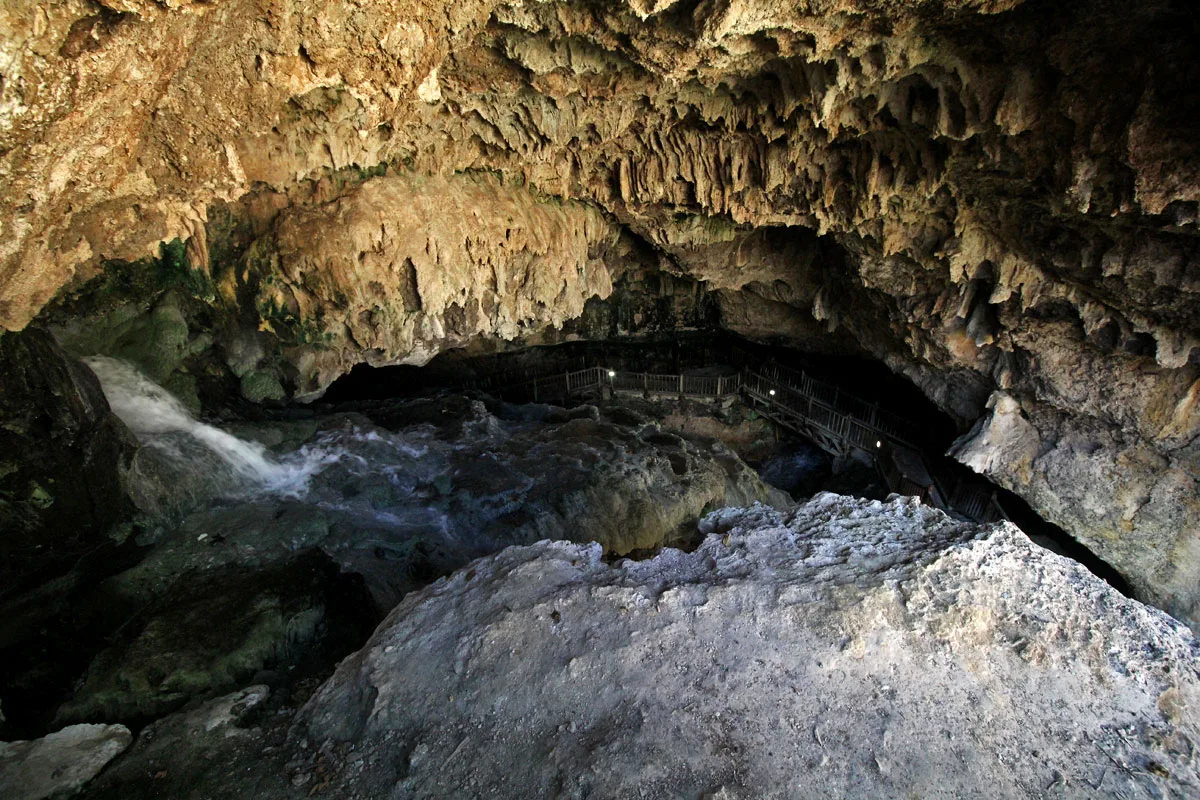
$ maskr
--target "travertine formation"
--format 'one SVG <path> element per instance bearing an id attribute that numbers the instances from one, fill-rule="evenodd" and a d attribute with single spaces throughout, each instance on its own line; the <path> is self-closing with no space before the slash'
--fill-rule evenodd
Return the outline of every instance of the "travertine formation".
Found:
<path id="1" fill-rule="evenodd" d="M 147 313 L 186 318 L 180 354 L 213 349 L 251 399 L 314 395 L 357 361 L 419 363 L 437 350 L 479 336 L 518 337 L 578 315 L 589 295 L 605 296 L 629 253 L 660 271 L 700 279 L 719 296 L 727 327 L 812 348 L 854 346 L 907 376 L 973 433 L 959 444 L 961 458 L 1017 492 L 1123 572 L 1140 595 L 1192 622 L 1200 618 L 1197 316 L 1200 178 L 1200 63 L 1194 58 L 1195 16 L 1184 1 L 852 0 L 585 3 L 461 2 L 286 3 L 257 0 L 162 4 L 132 0 L 38 4 L 24 0 L 0 9 L 0 326 L 20 330 L 59 294 L 47 322 L 96 309 L 96 330 L 128 332 Z M 200 278 L 169 296 L 101 297 L 87 280 L 178 236 Z"/>
<path id="2" fill-rule="evenodd" d="M 436 353 L 482 335 L 509 339 L 581 316 L 586 299 L 612 292 L 611 272 L 600 256 L 617 243 L 617 229 L 595 210 L 582 205 L 541 202 L 526 190 L 503 186 L 496 178 L 402 176 L 371 179 L 328 204 L 281 212 L 271 235 L 250 245 L 257 273 L 234 266 L 216 276 L 223 299 L 236 309 L 242 286 L 257 284 L 256 307 L 263 318 L 259 328 L 275 335 L 275 326 L 298 326 L 312 333 L 290 349 L 300 373 L 298 392 L 319 392 L 357 362 L 422 364 Z"/>

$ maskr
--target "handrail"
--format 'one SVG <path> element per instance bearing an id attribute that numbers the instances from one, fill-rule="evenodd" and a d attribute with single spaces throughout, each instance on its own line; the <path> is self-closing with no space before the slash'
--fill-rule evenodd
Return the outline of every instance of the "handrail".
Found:
<path id="1" fill-rule="evenodd" d="M 927 501 L 980 522 L 992 522 L 1008 518 L 989 489 L 959 482 L 949 493 L 936 470 L 932 470 L 920 453 L 918 428 L 908 420 L 842 390 L 839 386 L 815 379 L 804 372 L 773 364 L 745 367 L 736 375 L 704 376 L 619 371 L 600 366 L 543 375 L 491 389 L 498 397 L 517 394 L 534 402 L 564 399 L 602 391 L 717 398 L 743 394 L 775 411 L 774 422 L 796 429 L 832 452 L 845 454 L 845 444 L 869 454 L 892 491 L 920 496 Z M 917 454 L 933 482 L 929 487 L 919 486 L 893 466 L 890 470 L 877 456 L 884 440 Z"/>
<path id="2" fill-rule="evenodd" d="M 691 376 L 683 374 L 662 374 L 642 372 L 630 372 L 610 370 L 604 373 L 607 377 L 606 386 L 615 391 L 636 391 L 646 393 L 688 396 L 721 397 L 737 394 L 741 383 L 740 375 L 724 376 Z"/>
<path id="3" fill-rule="evenodd" d="M 917 428 L 907 419 L 856 396 L 837 385 L 820 380 L 800 371 L 775 363 L 762 366 L 762 374 L 769 374 L 769 378 L 807 396 L 822 399 L 842 412 L 870 420 L 870 425 L 886 436 L 908 445 L 922 438 Z"/>

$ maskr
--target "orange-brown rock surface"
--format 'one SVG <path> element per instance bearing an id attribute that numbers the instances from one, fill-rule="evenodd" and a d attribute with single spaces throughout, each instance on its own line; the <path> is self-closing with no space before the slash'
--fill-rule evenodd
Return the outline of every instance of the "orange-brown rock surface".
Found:
<path id="1" fill-rule="evenodd" d="M 0 326 L 20 330 L 57 296 L 87 297 L 89 283 L 112 259 L 139 260 L 173 237 L 187 241 L 189 262 L 211 280 L 212 331 L 190 331 L 179 351 L 216 339 L 248 396 L 313 395 L 356 362 L 419 363 L 438 350 L 478 336 L 520 337 L 579 315 L 587 297 L 606 294 L 631 254 L 665 272 L 699 279 L 720 298 L 728 328 L 805 344 L 836 335 L 906 375 L 972 432 L 959 445 L 960 457 L 1022 495 L 1120 569 L 1140 594 L 1192 622 L 1200 619 L 1198 296 L 1200 292 L 1200 71 L 1195 14 L 1180 1 L 852 0 L 583 3 L 285 3 L 245 0 L 200 3 L 72 0 L 49 7 L 21 0 L 0 8 Z"/>
<path id="2" fill-rule="evenodd" d="M 606 296 L 613 290 L 609 270 L 600 256 L 616 243 L 618 230 L 597 211 L 577 203 L 549 203 L 520 188 L 507 187 L 493 177 L 405 176 L 372 178 L 330 203 L 282 211 L 271 235 L 257 243 L 261 284 L 256 299 L 257 308 L 311 325 L 318 347 L 299 347 L 300 391 L 317 392 L 362 359 L 383 363 L 423 363 L 443 348 L 461 345 L 480 334 L 510 339 L 581 316 L 586 299 Z M 231 304 L 236 305 L 239 284 L 251 276 L 233 271 L 219 278 Z M 262 327 L 273 334 L 271 319 L 263 319 Z"/>

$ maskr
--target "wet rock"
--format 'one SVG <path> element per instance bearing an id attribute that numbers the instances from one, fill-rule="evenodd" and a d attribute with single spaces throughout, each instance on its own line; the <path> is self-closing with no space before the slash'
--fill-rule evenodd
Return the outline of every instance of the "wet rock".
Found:
<path id="1" fill-rule="evenodd" d="M 269 669 L 285 673 L 305 663 L 324 664 L 341 656 L 366 635 L 377 616 L 360 582 L 339 576 L 336 567 L 320 556 L 310 555 L 291 562 L 254 569 L 237 566 L 195 575 L 175 575 L 167 590 L 109 600 L 133 606 L 132 615 L 113 636 L 116 641 L 95 657 L 73 695 L 58 711 L 57 722 L 94 721 L 138 722 L 158 718 L 194 699 L 229 691 Z"/>
<path id="2" fill-rule="evenodd" d="M 190 797 L 303 797 L 288 785 L 280 747 L 287 719 L 280 719 L 272 706 L 279 698 L 266 685 L 254 685 L 160 719 L 142 729 L 132 747 L 87 788 L 86 797 L 119 800 Z"/>
<path id="3" fill-rule="evenodd" d="M 140 539 L 155 544 L 142 563 L 110 581 L 117 592 L 133 597 L 164 592 L 179 575 L 237 565 L 258 567 L 285 562 L 301 549 L 318 548 L 346 571 L 363 576 L 380 610 L 387 611 L 404 594 L 482 554 L 547 538 L 597 541 L 616 555 L 688 540 L 700 515 L 711 508 L 770 499 L 783 505 L 791 501 L 768 488 L 731 450 L 712 440 L 690 440 L 667 433 L 649 420 L 634 424 L 617 412 L 618 422 L 591 406 L 568 410 L 547 406 L 492 406 L 462 396 L 378 404 L 366 410 L 386 428 L 359 414 L 340 414 L 324 420 L 318 433 L 298 450 L 281 455 L 284 465 L 320 465 L 301 498 L 255 493 L 194 511 Z"/>
<path id="4" fill-rule="evenodd" d="M 119 620 L 65 701 L 58 710 L 56 722 L 103 721 L 144 722 L 272 672 L 286 686 L 327 668 L 364 640 L 374 622 L 405 595 L 483 554 L 549 537 L 599 542 L 611 553 L 649 553 L 666 544 L 693 544 L 698 516 L 715 507 L 773 499 L 784 507 L 791 500 L 766 486 L 733 452 L 714 440 L 686 440 L 635 414 L 615 414 L 621 424 L 597 408 L 487 406 L 477 399 L 451 398 L 384 404 L 378 416 L 389 420 L 390 431 L 355 413 L 323 419 L 315 437 L 290 454 L 280 454 L 280 468 L 312 469 L 306 486 L 278 493 L 262 488 L 228 493 L 219 500 L 141 529 L 135 540 L 146 549 L 138 564 L 104 581 L 91 596 Z M 285 442 L 297 426 L 285 423 L 274 437 L 271 426 L 258 426 L 261 437 Z M 180 451 L 184 469 L 196 466 L 190 453 Z"/>
<path id="5" fill-rule="evenodd" d="M 240 388 L 242 397 L 251 402 L 258 403 L 271 400 L 280 401 L 287 398 L 287 393 L 277 377 L 269 372 L 261 370 L 254 370 L 241 377 Z"/>
<path id="6" fill-rule="evenodd" d="M 111 413 L 97 380 L 87 367 L 68 355 L 42 330 L 0 335 L 0 492 L 0 599 L 65 569 L 85 553 L 108 542 L 107 530 L 133 513 L 124 491 L 121 472 L 138 445 L 121 421 Z"/>
<path id="7" fill-rule="evenodd" d="M 132 741 L 132 735 L 126 727 L 119 725 L 80 724 L 69 726 L 35 741 L 0 742 L 0 795 L 9 800 L 43 800 L 68 797 L 75 794 L 113 759 L 124 751 Z"/>

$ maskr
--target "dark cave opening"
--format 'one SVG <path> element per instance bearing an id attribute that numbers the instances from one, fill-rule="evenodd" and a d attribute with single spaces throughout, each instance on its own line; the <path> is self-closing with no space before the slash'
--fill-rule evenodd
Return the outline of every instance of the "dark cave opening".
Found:
<path id="1" fill-rule="evenodd" d="M 461 391 L 479 391 L 600 365 L 618 370 L 670 374 L 699 374 L 707 370 L 732 374 L 748 362 L 778 364 L 842 388 L 849 394 L 886 409 L 915 423 L 923 455 L 946 483 L 971 487 L 977 494 L 988 495 L 1000 514 L 1018 526 L 1036 544 L 1078 562 L 1126 596 L 1132 595 L 1128 584 L 1118 571 L 1060 528 L 1037 514 L 1024 499 L 944 455 L 962 429 L 915 386 L 873 358 L 800 352 L 787 346 L 757 343 L 727 331 L 682 333 L 633 339 L 569 342 L 480 355 L 467 351 L 445 351 L 423 366 L 372 367 L 362 363 L 333 383 L 318 405 L 326 410 L 369 406 L 392 399 Z M 770 484 L 801 501 L 823 490 L 882 501 L 890 492 L 881 470 L 867 458 L 836 458 L 796 432 L 777 427 L 769 449 L 739 453 Z"/>
<path id="2" fill-rule="evenodd" d="M 360 363 L 330 386 L 316 407 L 335 407 L 348 403 L 410 397 L 440 391 L 456 391 L 518 383 L 536 377 L 600 366 L 624 371 L 675 374 L 724 367 L 735 371 L 747 361 L 776 363 L 838 385 L 867 402 L 878 403 L 918 423 L 927 439 L 921 443 L 942 450 L 962 431 L 909 381 L 897 375 L 880 362 L 865 356 L 835 356 L 801 352 L 785 346 L 757 343 L 732 333 L 701 331 L 649 337 L 593 341 L 585 340 L 480 355 L 469 351 L 451 350 L 443 352 L 423 366 L 397 366 L 375 367 Z"/>

